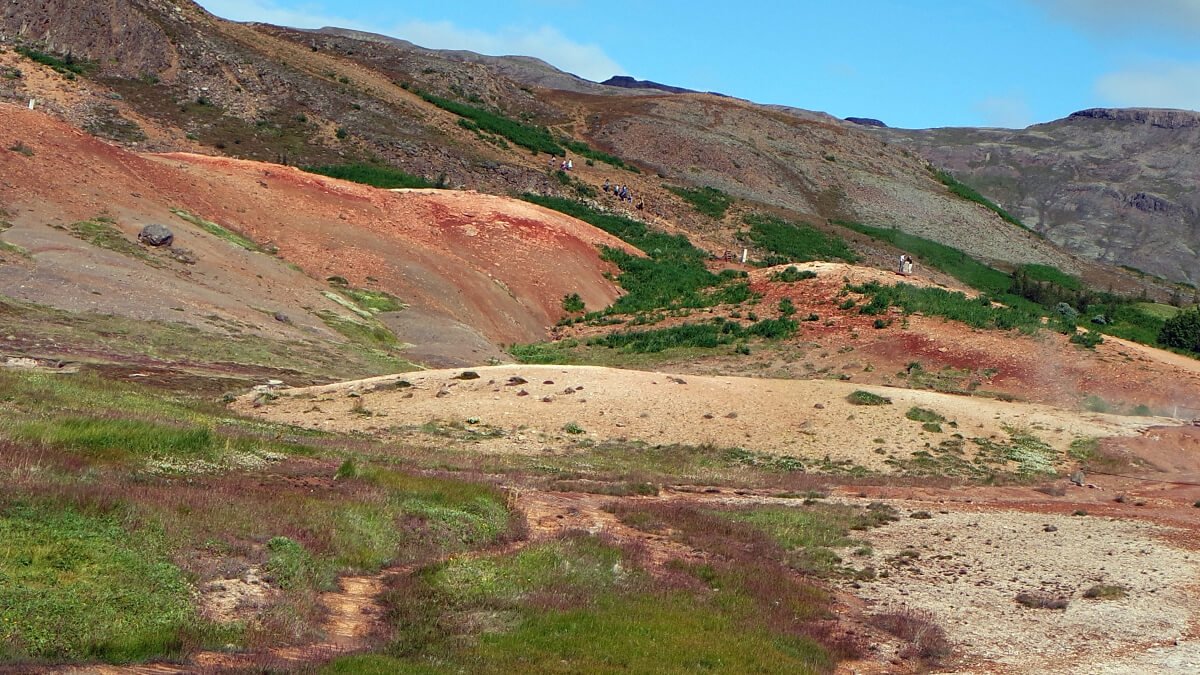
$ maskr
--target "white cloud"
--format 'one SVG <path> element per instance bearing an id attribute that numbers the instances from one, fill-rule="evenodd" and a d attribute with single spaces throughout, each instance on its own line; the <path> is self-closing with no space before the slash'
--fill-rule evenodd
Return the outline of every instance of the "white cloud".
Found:
<path id="1" fill-rule="evenodd" d="M 1102 76 L 1097 81 L 1095 87 L 1098 94 L 1114 106 L 1180 108 L 1200 111 L 1200 63 L 1161 63 L 1131 67 Z"/>
<path id="2" fill-rule="evenodd" d="M 295 9 L 282 7 L 275 0 L 201 0 L 200 4 L 213 14 L 237 21 L 254 21 L 301 28 L 339 27 L 379 33 L 403 39 L 426 48 L 466 50 L 489 55 L 516 55 L 537 57 L 561 69 L 591 80 L 601 81 L 611 76 L 628 73 L 597 45 L 575 42 L 553 27 L 504 27 L 491 31 L 462 28 L 448 21 L 438 22 L 409 21 L 398 23 L 366 23 L 328 14 L 301 6 Z"/>
<path id="3" fill-rule="evenodd" d="M 973 104 L 972 108 L 983 117 L 984 125 L 990 127 L 1013 128 L 1025 128 L 1034 122 L 1034 116 L 1032 110 L 1025 96 L 1018 94 L 987 97 Z"/>
<path id="4" fill-rule="evenodd" d="M 449 22 L 432 22 L 411 21 L 398 25 L 388 33 L 427 48 L 442 49 L 461 49 L 489 55 L 516 55 L 537 57 L 561 69 L 591 80 L 602 81 L 613 75 L 626 74 L 625 70 L 596 45 L 575 43 L 553 27 L 522 28 L 508 27 L 491 32 L 461 28 Z"/>
<path id="5" fill-rule="evenodd" d="M 211 13 L 223 18 L 238 21 L 267 23 L 298 28 L 318 28 L 331 26 L 361 30 L 370 30 L 369 26 L 357 21 L 323 13 L 316 9 L 308 9 L 303 6 L 296 9 L 282 7 L 271 0 L 200 0 L 199 4 Z"/>
<path id="6" fill-rule="evenodd" d="M 1159 32 L 1164 29 L 1179 34 L 1194 36 L 1200 35 L 1200 0 L 1030 0 L 1036 5 L 1044 7 L 1054 16 L 1087 29 L 1109 34 L 1127 34 L 1131 32 Z"/>

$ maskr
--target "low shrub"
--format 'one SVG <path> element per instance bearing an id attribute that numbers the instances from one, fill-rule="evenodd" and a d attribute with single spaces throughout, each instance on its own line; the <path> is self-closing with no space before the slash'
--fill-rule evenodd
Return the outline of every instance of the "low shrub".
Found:
<path id="1" fill-rule="evenodd" d="M 773 273 L 770 278 L 773 281 L 787 283 L 816 278 L 817 274 L 812 270 L 800 270 L 794 266 L 789 266 L 782 271 Z"/>
<path id="2" fill-rule="evenodd" d="M 817 230 L 809 225 L 792 223 L 770 215 L 755 213 L 744 216 L 744 223 L 749 226 L 749 232 L 745 236 L 757 246 L 769 252 L 762 262 L 767 265 L 834 259 L 857 263 L 859 258 L 843 239 Z"/>
<path id="3" fill-rule="evenodd" d="M 697 212 L 718 220 L 722 219 L 734 201 L 732 197 L 717 189 L 710 187 L 692 188 L 668 186 L 668 190 L 679 196 L 689 203 Z"/>
<path id="4" fill-rule="evenodd" d="M 313 165 L 302 167 L 308 172 L 364 184 L 383 189 L 412 188 L 431 188 L 437 185 L 421 177 L 410 174 L 390 166 L 371 164 L 353 164 L 321 165 Z"/>
<path id="5" fill-rule="evenodd" d="M 872 406 L 888 405 L 892 404 L 892 399 L 863 390 L 856 390 L 846 397 L 848 402 L 853 405 Z"/>

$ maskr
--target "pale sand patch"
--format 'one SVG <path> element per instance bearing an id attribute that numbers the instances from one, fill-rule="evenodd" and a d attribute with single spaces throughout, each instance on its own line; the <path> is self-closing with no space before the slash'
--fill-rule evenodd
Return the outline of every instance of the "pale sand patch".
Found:
<path id="1" fill-rule="evenodd" d="M 967 439 L 992 437 L 1001 442 L 1009 440 L 1007 428 L 1027 431 L 1062 452 L 1079 437 L 1134 436 L 1159 419 L 1077 413 L 1042 405 L 832 381 L 787 380 L 666 374 L 586 366 L 506 365 L 471 369 L 479 379 L 459 380 L 462 369 L 426 371 L 314 387 L 279 390 L 279 398 L 255 409 L 251 394 L 232 404 L 236 411 L 273 421 L 329 431 L 373 433 L 386 439 L 392 431 L 440 421 L 504 431 L 496 438 L 483 438 L 471 446 L 479 452 L 536 453 L 562 440 L 637 440 L 652 444 L 711 445 L 816 459 L 848 460 L 874 470 L 890 471 L 878 447 L 904 458 L 959 433 Z M 914 405 L 932 410 L 947 418 L 942 433 L 923 431 L 921 423 L 904 418 Z M 852 406 L 845 397 L 858 388 L 891 398 L 892 405 Z M 563 428 L 573 423 L 585 433 L 567 435 Z M 524 384 L 507 384 L 513 377 L 524 378 Z M 976 446 L 966 443 L 968 458 Z M 401 379 L 412 386 L 396 388 Z"/>

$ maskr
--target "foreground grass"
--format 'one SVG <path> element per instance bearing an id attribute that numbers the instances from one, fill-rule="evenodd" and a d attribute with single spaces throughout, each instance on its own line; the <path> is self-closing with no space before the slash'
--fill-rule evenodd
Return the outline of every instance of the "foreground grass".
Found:
<path id="1" fill-rule="evenodd" d="M 123 662 L 181 655 L 185 645 L 210 642 L 222 633 L 199 618 L 191 602 L 191 588 L 182 571 L 168 560 L 169 548 L 161 533 L 149 527 L 130 532 L 122 522 L 120 511 L 89 513 L 58 504 L 15 501 L 0 509 L 0 662 L 39 659 L 97 660 Z"/>
<path id="2" fill-rule="evenodd" d="M 825 672 L 833 660 L 816 640 L 758 621 L 753 597 L 733 583 L 709 590 L 708 582 L 716 583 L 713 569 L 680 567 L 678 582 L 658 582 L 639 571 L 627 552 L 587 535 L 570 535 L 507 555 L 449 561 L 426 570 L 414 578 L 400 580 L 386 595 L 393 631 L 391 642 L 381 654 L 342 659 L 325 668 L 324 673 L 375 672 L 657 672 L 680 673 L 714 669 L 741 672 Z"/>

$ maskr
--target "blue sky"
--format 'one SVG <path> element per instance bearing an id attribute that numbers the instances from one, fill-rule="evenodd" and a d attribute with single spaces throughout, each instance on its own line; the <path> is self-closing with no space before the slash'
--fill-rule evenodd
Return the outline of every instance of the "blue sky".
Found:
<path id="1" fill-rule="evenodd" d="M 403 3 L 374 0 L 198 0 L 207 10 L 226 18 L 312 28 L 333 25 L 383 33 L 432 48 L 466 49 L 487 54 L 519 54 L 539 57 L 564 70 L 598 81 L 619 74 L 769 103 L 823 111 L 839 116 L 873 117 L 898 127 L 977 126 L 1020 127 L 1059 118 L 1079 109 L 1103 106 L 1179 107 L 1200 110 L 1200 0 L 821 0 L 743 0 L 736 2 L 665 0 L 463 0 Z"/>

